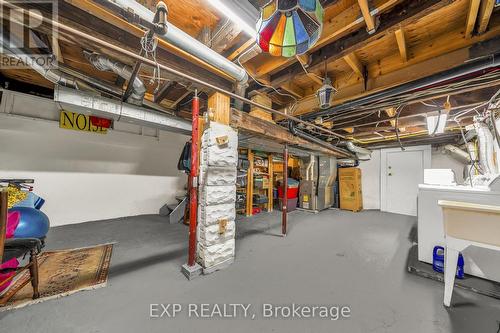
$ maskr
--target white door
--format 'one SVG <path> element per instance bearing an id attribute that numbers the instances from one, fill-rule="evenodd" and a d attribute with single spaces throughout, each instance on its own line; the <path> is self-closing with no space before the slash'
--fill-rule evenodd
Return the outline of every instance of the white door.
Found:
<path id="1" fill-rule="evenodd" d="M 399 149 L 390 149 L 382 151 L 381 160 L 381 191 L 381 207 L 383 211 L 413 216 L 417 216 L 417 203 L 418 185 L 423 183 L 424 169 L 430 167 L 430 156 L 431 152 L 429 146 L 421 147 L 410 147 L 403 151 Z"/>

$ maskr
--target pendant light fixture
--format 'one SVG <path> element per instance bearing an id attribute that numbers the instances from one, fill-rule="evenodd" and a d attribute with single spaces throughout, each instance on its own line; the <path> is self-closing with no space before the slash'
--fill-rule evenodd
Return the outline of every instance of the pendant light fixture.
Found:
<path id="1" fill-rule="evenodd" d="M 338 91 L 332 86 L 332 82 L 328 76 L 327 69 L 327 61 L 325 57 L 325 69 L 324 73 L 325 77 L 323 81 L 323 85 L 318 90 L 316 94 L 316 96 L 318 100 L 319 107 L 322 109 L 326 109 L 330 107 L 331 106 L 331 102 L 333 95 Z"/>
<path id="2" fill-rule="evenodd" d="M 309 50 L 318 40 L 321 34 L 323 23 L 323 8 L 319 0 L 271 0 L 262 8 L 260 17 L 257 23 L 257 42 L 263 52 L 267 52 L 274 56 L 291 57 L 302 54 Z"/>

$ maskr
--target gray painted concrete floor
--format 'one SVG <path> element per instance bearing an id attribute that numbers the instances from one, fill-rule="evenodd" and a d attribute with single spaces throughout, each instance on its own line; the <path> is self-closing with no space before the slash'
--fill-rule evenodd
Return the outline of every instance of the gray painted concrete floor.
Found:
<path id="1" fill-rule="evenodd" d="M 263 214 L 237 222 L 237 247 L 235 263 L 227 269 L 189 282 L 180 274 L 180 266 L 186 261 L 187 228 L 182 225 L 168 225 L 159 216 L 142 216 L 51 228 L 48 239 L 48 249 L 71 248 L 116 241 L 108 286 L 100 290 L 89 291 L 0 314 L 0 332 L 72 333 L 77 332 L 269 332 L 497 332 L 500 318 L 500 301 L 457 289 L 453 298 L 454 308 L 447 310 L 442 306 L 443 284 L 406 273 L 407 252 L 412 244 L 408 237 L 416 218 L 371 211 L 356 214 L 332 210 L 315 215 L 302 212 L 291 212 L 289 219 L 289 235 L 285 238 L 280 237 L 280 213 Z M 151 303 L 234 303 L 252 303 L 252 311 L 257 314 L 255 321 L 249 318 L 227 319 L 189 319 L 184 311 L 175 318 L 149 318 L 149 307 Z M 264 319 L 260 314 L 263 303 L 281 304 L 348 305 L 351 309 L 351 318 L 335 321 L 320 319 L 290 319 L 286 320 Z"/>

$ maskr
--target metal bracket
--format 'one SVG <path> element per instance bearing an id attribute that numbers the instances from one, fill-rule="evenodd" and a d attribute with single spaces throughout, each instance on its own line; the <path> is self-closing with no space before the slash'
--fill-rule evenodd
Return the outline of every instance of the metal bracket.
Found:
<path id="1" fill-rule="evenodd" d="M 229 140 L 228 136 L 226 134 L 225 136 L 217 137 L 216 136 L 216 141 L 218 146 L 227 145 Z"/>
<path id="2" fill-rule="evenodd" d="M 368 77 L 368 70 L 366 65 L 364 65 L 363 68 L 363 77 L 364 91 L 367 91 Z"/>
<path id="3" fill-rule="evenodd" d="M 227 227 L 228 220 L 226 219 L 219 219 L 218 223 L 219 227 L 219 228 L 218 232 L 220 236 L 221 235 L 225 234 Z"/>

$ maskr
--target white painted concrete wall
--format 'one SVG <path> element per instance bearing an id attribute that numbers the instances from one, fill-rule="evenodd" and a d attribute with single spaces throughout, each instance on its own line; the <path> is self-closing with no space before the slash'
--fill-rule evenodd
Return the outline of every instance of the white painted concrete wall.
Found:
<path id="1" fill-rule="evenodd" d="M 158 131 L 129 124 L 115 123 L 116 130 L 112 130 L 106 135 L 101 135 L 60 129 L 57 121 L 59 112 L 57 105 L 50 100 L 21 94 L 9 95 L 6 99 L 5 92 L 0 109 L 0 178 L 35 178 L 35 192 L 45 199 L 46 203 L 42 210 L 48 215 L 53 226 L 142 214 L 157 214 L 160 207 L 167 201 L 174 202 L 174 196 L 183 190 L 187 179 L 185 174 L 179 172 L 176 167 L 181 150 L 188 137 L 172 133 Z M 46 120 L 28 118 L 33 115 Z M 17 115 L 29 116 L 23 118 Z"/>
<path id="2" fill-rule="evenodd" d="M 380 150 L 374 150 L 370 161 L 361 162 L 359 167 L 362 169 L 362 185 L 364 209 L 380 209 L 380 178 L 381 167 L 380 160 Z M 432 168 L 441 169 L 451 169 L 455 171 L 457 182 L 462 184 L 463 180 L 463 164 L 446 154 L 444 154 L 439 150 L 433 147 L 431 158 L 431 164 Z"/>
<path id="3" fill-rule="evenodd" d="M 455 172 L 456 182 L 460 184 L 464 182 L 463 172 L 464 170 L 464 164 L 457 160 L 453 158 L 448 154 L 442 152 L 442 150 L 437 148 L 433 147 L 432 152 L 432 168 L 437 169 L 451 169 Z"/>
<path id="4" fill-rule="evenodd" d="M 363 209 L 380 209 L 380 150 L 373 150 L 371 161 L 365 161 L 360 163 L 360 167 L 362 174 L 362 182 L 363 204 Z"/>

